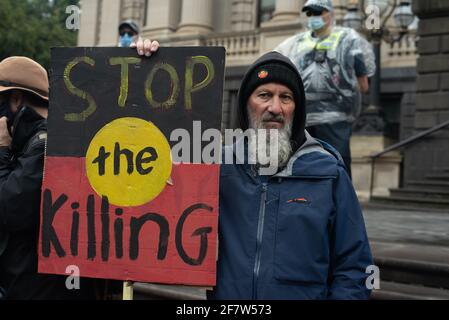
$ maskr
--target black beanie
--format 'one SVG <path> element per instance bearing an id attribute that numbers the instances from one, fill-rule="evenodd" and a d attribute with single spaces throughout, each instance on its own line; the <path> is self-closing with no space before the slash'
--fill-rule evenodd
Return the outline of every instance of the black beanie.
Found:
<path id="1" fill-rule="evenodd" d="M 251 72 L 246 83 L 242 88 L 243 89 L 241 98 L 243 103 L 246 103 L 251 95 L 257 87 L 264 84 L 273 82 L 284 85 L 289 88 L 292 92 L 295 100 L 295 105 L 300 105 L 300 99 L 301 94 L 299 90 L 297 73 L 281 63 L 276 63 L 272 61 L 267 64 L 260 65 Z"/>
<path id="2" fill-rule="evenodd" d="M 247 103 L 249 98 L 255 89 L 261 85 L 268 83 L 278 83 L 286 86 L 292 91 L 295 104 L 295 112 L 292 125 L 292 139 L 295 143 L 294 150 L 303 144 L 305 137 L 305 121 L 306 117 L 305 104 L 305 95 L 302 80 L 296 68 L 290 59 L 277 52 L 270 52 L 260 58 L 250 67 L 241 84 L 239 95 L 239 103 L 240 127 L 244 130 L 248 129 L 249 125 L 247 110 Z"/>

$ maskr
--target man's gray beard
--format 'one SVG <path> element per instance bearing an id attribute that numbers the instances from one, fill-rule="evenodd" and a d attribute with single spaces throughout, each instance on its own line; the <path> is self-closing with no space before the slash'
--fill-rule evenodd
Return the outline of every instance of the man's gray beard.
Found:
<path id="1" fill-rule="evenodd" d="M 277 130 L 278 142 L 278 147 L 273 154 L 270 151 L 271 140 L 276 137 L 271 137 L 270 129 L 265 128 L 263 121 L 264 118 L 271 118 L 265 113 L 261 118 L 257 118 L 251 111 L 249 107 L 248 108 L 249 120 L 251 128 L 256 130 L 257 143 L 249 143 L 249 157 L 254 160 L 258 165 L 265 166 L 276 163 L 278 168 L 284 167 L 288 162 L 292 153 L 291 140 L 290 142 L 292 127 L 292 121 L 285 124 L 283 128 L 273 130 Z M 264 135 L 257 129 L 266 129 L 266 134 Z M 259 161 L 265 156 L 269 161 L 263 162 Z M 265 144 L 259 143 L 265 140 Z"/>

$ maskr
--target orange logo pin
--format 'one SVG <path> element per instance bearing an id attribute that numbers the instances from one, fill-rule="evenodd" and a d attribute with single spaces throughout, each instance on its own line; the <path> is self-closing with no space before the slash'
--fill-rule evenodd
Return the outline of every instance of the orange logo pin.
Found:
<path id="1" fill-rule="evenodd" d="M 258 73 L 258 77 L 261 79 L 265 79 L 269 74 L 267 71 L 263 70 Z"/>

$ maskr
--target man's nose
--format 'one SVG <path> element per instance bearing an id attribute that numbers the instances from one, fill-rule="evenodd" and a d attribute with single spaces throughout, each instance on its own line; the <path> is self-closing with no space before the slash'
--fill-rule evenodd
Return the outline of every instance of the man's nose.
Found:
<path id="1" fill-rule="evenodd" d="M 282 107 L 281 102 L 279 97 L 275 96 L 274 96 L 272 100 L 272 102 L 267 110 L 273 114 L 277 115 L 282 113 Z"/>

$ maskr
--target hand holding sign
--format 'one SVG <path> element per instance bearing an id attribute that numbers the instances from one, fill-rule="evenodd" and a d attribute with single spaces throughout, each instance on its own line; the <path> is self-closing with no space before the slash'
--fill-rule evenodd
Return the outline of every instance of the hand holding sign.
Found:
<path id="1" fill-rule="evenodd" d="M 138 41 L 135 43 L 131 43 L 131 48 L 135 48 L 137 49 L 137 53 L 142 56 L 144 55 L 148 57 L 150 56 L 158 50 L 160 45 L 158 41 L 152 41 L 149 39 L 143 39 L 139 37 Z"/>

